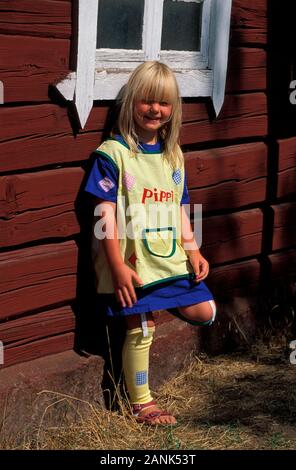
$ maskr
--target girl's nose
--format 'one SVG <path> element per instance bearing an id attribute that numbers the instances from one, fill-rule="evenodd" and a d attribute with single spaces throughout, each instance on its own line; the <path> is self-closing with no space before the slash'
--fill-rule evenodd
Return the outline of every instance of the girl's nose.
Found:
<path id="1" fill-rule="evenodd" d="M 152 103 L 151 104 L 151 108 L 152 112 L 157 113 L 159 112 L 160 108 L 160 106 L 158 102 L 154 102 Z"/>

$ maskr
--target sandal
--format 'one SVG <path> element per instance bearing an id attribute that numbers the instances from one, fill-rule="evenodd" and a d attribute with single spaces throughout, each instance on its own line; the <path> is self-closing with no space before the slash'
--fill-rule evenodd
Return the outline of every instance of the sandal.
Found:
<path id="1" fill-rule="evenodd" d="M 167 411 L 155 410 L 143 416 L 140 416 L 140 414 L 143 410 L 152 407 L 150 408 L 157 406 L 157 403 L 153 400 L 149 402 L 144 404 L 136 404 L 132 405 L 133 416 L 135 417 L 137 422 L 143 424 L 154 425 L 162 425 L 173 426 L 177 423 L 156 423 L 154 422 L 155 418 L 157 418 L 163 416 L 173 417 L 173 415 Z"/>

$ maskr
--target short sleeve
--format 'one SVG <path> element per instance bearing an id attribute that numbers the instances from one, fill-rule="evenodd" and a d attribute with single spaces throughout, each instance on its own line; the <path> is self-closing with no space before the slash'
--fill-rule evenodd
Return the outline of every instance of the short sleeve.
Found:
<path id="1" fill-rule="evenodd" d="M 103 200 L 107 200 L 113 202 L 117 202 L 118 182 L 118 170 L 112 162 L 103 155 L 99 154 L 95 160 L 87 181 L 85 188 L 85 192 L 86 191 L 90 193 Z"/>
<path id="2" fill-rule="evenodd" d="M 180 203 L 181 205 L 185 204 L 189 204 L 190 200 L 189 194 L 187 186 L 187 177 L 185 172 L 184 182 L 184 186 L 182 198 Z"/>

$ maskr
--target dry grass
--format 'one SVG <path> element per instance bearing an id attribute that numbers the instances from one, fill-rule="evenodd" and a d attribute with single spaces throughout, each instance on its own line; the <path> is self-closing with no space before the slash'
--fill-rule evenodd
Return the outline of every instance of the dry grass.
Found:
<path id="1" fill-rule="evenodd" d="M 24 438 L 22 445 L 17 448 L 28 449 L 96 449 L 100 450 L 159 449 L 296 449 L 296 366 L 290 365 L 287 339 L 269 338 L 269 342 L 259 341 L 247 352 L 214 357 L 210 358 L 203 354 L 191 358 L 182 372 L 163 387 L 155 395 L 160 404 L 178 416 L 178 425 L 171 428 L 162 427 L 148 428 L 135 422 L 130 416 L 129 411 L 122 400 L 120 412 L 109 412 L 85 403 L 87 411 L 78 417 L 75 424 L 66 423 L 54 428 L 46 426 L 46 414 L 49 409 L 44 409 L 44 421 L 41 421 L 34 440 Z M 53 408 L 62 401 L 66 401 L 69 407 L 76 407 L 77 398 L 55 395 L 51 407 Z M 2 448 L 16 448 L 11 443 L 3 443 Z"/>
<path id="2" fill-rule="evenodd" d="M 44 391 L 49 398 L 47 407 L 43 411 L 43 415 L 33 437 L 24 435 L 21 443 L 16 444 L 16 437 L 7 438 L 4 427 L 0 425 L 0 449 L 51 449 L 130 450 L 143 449 L 147 450 L 226 449 L 248 450 L 267 449 L 276 450 L 287 449 L 296 450 L 296 365 L 291 364 L 289 358 L 290 354 L 289 343 L 296 338 L 296 307 L 295 302 L 296 282 L 291 289 L 278 284 L 269 297 L 265 299 L 260 310 L 262 321 L 259 338 L 248 350 L 212 357 L 202 354 L 189 358 L 183 370 L 154 394 L 161 407 L 169 410 L 177 416 L 178 424 L 173 427 L 149 427 L 137 424 L 131 416 L 126 400 L 119 399 L 119 412 L 110 412 L 92 405 L 76 398 Z M 64 419 L 55 428 L 49 424 L 53 415 L 61 416 L 61 406 L 65 412 Z"/>

